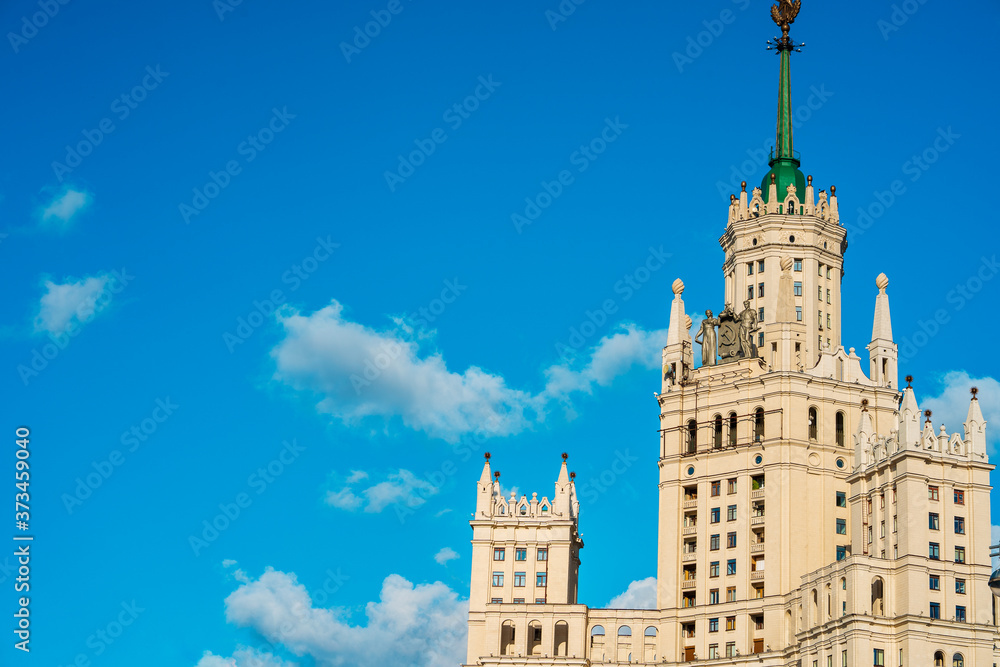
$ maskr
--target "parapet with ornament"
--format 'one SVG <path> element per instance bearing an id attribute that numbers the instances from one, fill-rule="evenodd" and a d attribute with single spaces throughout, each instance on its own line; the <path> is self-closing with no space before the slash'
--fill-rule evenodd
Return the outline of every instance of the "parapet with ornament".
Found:
<path id="1" fill-rule="evenodd" d="M 813 176 L 808 176 L 805 192 L 800 194 L 794 184 L 789 184 L 780 198 L 773 174 L 766 200 L 760 187 L 754 187 L 751 193 L 747 193 L 745 180 L 741 185 L 742 189 L 739 195 L 731 195 L 729 211 L 729 223 L 748 220 L 770 214 L 787 215 L 802 215 L 813 216 L 839 224 L 840 220 L 835 186 L 831 186 L 829 197 L 825 189 L 821 189 L 816 193 L 813 184 Z"/>

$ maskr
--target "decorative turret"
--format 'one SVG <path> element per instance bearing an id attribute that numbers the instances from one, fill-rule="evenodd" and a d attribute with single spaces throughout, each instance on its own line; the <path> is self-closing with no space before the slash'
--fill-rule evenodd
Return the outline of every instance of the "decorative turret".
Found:
<path id="1" fill-rule="evenodd" d="M 789 29 L 799 11 L 799 3 L 783 3 L 772 8 L 772 19 L 782 30 L 782 36 L 769 42 L 768 50 L 776 50 L 780 57 L 780 65 L 776 141 L 770 156 L 769 164 L 771 168 L 762 181 L 761 189 L 768 192 L 768 204 L 774 204 L 785 201 L 787 195 L 806 192 L 805 175 L 799 170 L 800 164 L 799 156 L 793 148 L 793 138 L 790 69 L 790 53 L 794 51 L 801 52 L 801 47 L 805 44 L 796 44 L 789 36 Z"/>
<path id="2" fill-rule="evenodd" d="M 855 439 L 855 456 L 854 458 L 856 467 L 865 467 L 873 461 L 872 451 L 875 444 L 875 431 L 867 408 L 869 400 L 865 399 L 862 402 L 862 409 L 854 439 Z"/>
<path id="3" fill-rule="evenodd" d="M 986 423 L 977 397 L 978 389 L 974 387 L 971 390 L 972 396 L 968 413 L 964 426 L 965 434 L 965 439 L 971 454 L 975 455 L 986 456 Z"/>
<path id="4" fill-rule="evenodd" d="M 684 288 L 683 280 L 676 279 L 672 286 L 674 297 L 671 306 L 667 340 L 667 344 L 663 351 L 663 391 L 668 391 L 670 387 L 687 378 L 692 366 L 693 357 L 692 344 L 690 332 L 691 320 L 685 313 L 685 307 L 682 295 Z"/>
<path id="5" fill-rule="evenodd" d="M 908 448 L 919 446 L 921 438 L 920 411 L 914 392 L 910 384 L 913 379 L 911 375 L 906 377 L 907 386 L 903 392 L 903 397 L 899 412 L 899 425 L 898 438 L 901 448 Z"/>
<path id="6" fill-rule="evenodd" d="M 879 386 L 894 387 L 898 384 L 897 364 L 898 354 L 898 347 L 893 341 L 888 294 L 886 292 L 889 281 L 884 273 L 880 273 L 876 279 L 876 285 L 879 291 L 876 300 L 871 343 L 867 346 L 870 353 L 870 379 Z"/>
<path id="7" fill-rule="evenodd" d="M 490 464 L 490 452 L 485 452 L 485 461 L 482 473 L 477 485 L 477 493 L 476 516 L 486 516 L 491 515 L 494 501 L 494 494 L 497 493 L 498 481 L 494 485 Z"/>

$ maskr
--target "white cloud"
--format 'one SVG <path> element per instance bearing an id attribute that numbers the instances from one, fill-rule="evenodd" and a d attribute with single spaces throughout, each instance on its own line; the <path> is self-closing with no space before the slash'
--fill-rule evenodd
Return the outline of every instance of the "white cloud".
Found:
<path id="1" fill-rule="evenodd" d="M 949 433 L 956 432 L 964 435 L 963 425 L 967 417 L 971 397 L 970 388 L 974 386 L 979 388 L 977 396 L 984 416 L 987 422 L 987 442 L 991 454 L 996 452 L 1000 437 L 1000 382 L 991 377 L 972 378 L 965 370 L 948 372 L 943 379 L 943 388 L 939 395 L 918 400 L 919 407 L 932 410 L 932 422 L 936 431 L 943 422 Z"/>
<path id="2" fill-rule="evenodd" d="M 317 397 L 317 410 L 350 425 L 370 416 L 385 419 L 400 418 L 404 426 L 453 443 L 463 435 L 476 432 L 491 436 L 510 436 L 521 432 L 544 419 L 547 408 L 554 402 L 569 408 L 569 397 L 575 393 L 591 394 L 596 386 L 605 386 L 637 364 L 647 368 L 659 368 L 666 331 L 648 332 L 634 325 L 623 325 L 597 343 L 580 369 L 568 362 L 554 365 L 545 371 L 545 388 L 538 393 L 510 388 L 503 377 L 472 366 L 461 372 L 449 370 L 440 352 L 422 352 L 421 345 L 428 342 L 415 337 L 413 329 L 397 318 L 388 329 L 379 331 L 346 319 L 342 304 L 335 302 L 307 316 L 289 308 L 277 315 L 285 335 L 271 353 L 277 367 L 273 379 L 301 392 Z"/>
<path id="3" fill-rule="evenodd" d="M 318 667 L 381 667 L 388 664 L 412 667 L 435 667 L 460 664 L 465 656 L 468 604 L 442 582 L 414 585 L 398 575 L 391 575 L 384 580 L 379 601 L 366 604 L 367 625 L 353 625 L 340 610 L 315 607 L 309 594 L 292 573 L 286 573 L 268 568 L 260 578 L 242 585 L 226 599 L 226 617 L 231 624 L 252 629 L 274 645 L 280 645 L 295 656 L 310 656 Z M 244 667 L 235 654 L 230 660 L 207 653 L 197 667 Z M 279 661 L 267 666 L 284 667 Z"/>
<path id="4" fill-rule="evenodd" d="M 631 582 L 625 591 L 611 600 L 606 606 L 610 609 L 656 609 L 657 582 L 655 576 Z"/>
<path id="5" fill-rule="evenodd" d="M 361 471 L 353 471 L 347 479 L 347 485 L 337 490 L 328 491 L 325 499 L 328 504 L 342 510 L 355 511 L 363 508 L 366 513 L 379 513 L 391 504 L 399 504 L 411 508 L 421 506 L 429 496 L 437 494 L 439 489 L 429 481 L 421 478 L 406 469 L 400 469 L 387 475 L 386 479 L 356 492 L 350 484 L 368 479 L 369 475 Z"/>
<path id="6" fill-rule="evenodd" d="M 221 562 L 224 568 L 228 568 L 237 564 L 237 561 L 232 559 L 225 559 Z"/>
<path id="7" fill-rule="evenodd" d="M 259 651 L 253 648 L 238 648 L 231 658 L 224 658 L 206 651 L 195 667 L 298 667 L 298 663 L 288 662 L 268 652 Z"/>
<path id="8" fill-rule="evenodd" d="M 449 547 L 443 547 L 434 557 L 435 561 L 440 564 L 444 565 L 451 560 L 459 559 L 459 554 Z"/>
<path id="9" fill-rule="evenodd" d="M 59 335 L 73 326 L 90 320 L 101 308 L 98 302 L 112 277 L 108 273 L 75 281 L 69 280 L 62 284 L 47 280 L 44 284 L 46 290 L 40 300 L 39 311 L 35 319 L 34 326 L 36 332 L 46 332 Z"/>
<path id="10" fill-rule="evenodd" d="M 41 210 L 40 217 L 43 225 L 65 228 L 71 224 L 74 217 L 85 209 L 91 204 L 93 197 L 89 192 L 66 187 L 61 191 Z"/>

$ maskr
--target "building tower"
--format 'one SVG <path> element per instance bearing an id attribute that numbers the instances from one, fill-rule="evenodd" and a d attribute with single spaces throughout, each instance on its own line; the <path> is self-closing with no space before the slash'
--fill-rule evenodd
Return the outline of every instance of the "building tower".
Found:
<path id="1" fill-rule="evenodd" d="M 921 414 L 910 382 L 900 391 L 886 275 L 878 275 L 867 376 L 858 353 L 841 343 L 841 286 L 847 245 L 834 186 L 817 191 L 792 142 L 790 56 L 799 47 L 788 34 L 802 3 L 782 0 L 771 11 L 783 34 L 771 44 L 780 56 L 777 138 L 762 185 L 731 196 L 726 227 L 718 242 L 724 251 L 722 309 L 708 311 L 693 338 L 681 279 L 674 280 L 659 395 L 657 608 L 650 610 L 591 609 L 576 602 L 577 506 L 570 486 L 568 516 L 498 513 L 498 486 L 484 469 L 473 527 L 473 579 L 470 606 L 469 665 L 522 665 L 685 664 L 716 660 L 762 667 L 948 667 L 994 667 L 1000 660 L 989 580 L 990 492 L 984 417 L 974 394 L 963 433 L 934 432 L 929 413 Z M 549 564 L 551 579 L 558 566 L 569 594 L 534 605 L 514 603 L 504 585 L 486 586 L 510 565 L 496 549 L 536 549 L 538 544 L 559 544 L 568 558 Z M 507 507 L 531 507 L 524 497 L 505 501 Z"/>

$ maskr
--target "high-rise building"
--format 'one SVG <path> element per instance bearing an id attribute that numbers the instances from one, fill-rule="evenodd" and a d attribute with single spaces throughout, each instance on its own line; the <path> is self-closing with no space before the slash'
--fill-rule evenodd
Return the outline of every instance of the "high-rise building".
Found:
<path id="1" fill-rule="evenodd" d="M 812 667 L 994 667 L 1000 661 L 993 597 L 989 588 L 990 490 L 984 419 L 974 389 L 963 432 L 935 431 L 929 411 L 921 414 L 909 378 L 900 386 L 885 274 L 878 275 L 868 362 L 841 341 L 841 282 L 847 246 L 834 187 L 818 190 L 802 172 L 792 141 L 790 55 L 798 46 L 788 34 L 801 3 L 782 0 L 771 12 L 783 35 L 772 45 L 781 56 L 776 144 L 762 185 L 732 196 L 722 238 L 725 307 L 718 314 L 708 311 L 693 339 L 680 279 L 674 282 L 658 407 L 660 416 L 657 605 L 649 610 L 592 609 L 577 602 L 581 541 L 578 532 L 579 503 L 565 457 L 551 497 L 503 497 L 488 460 L 479 480 L 474 527 L 467 665 L 565 665 L 718 663 Z M 696 342 L 701 363 L 694 364 Z"/>

